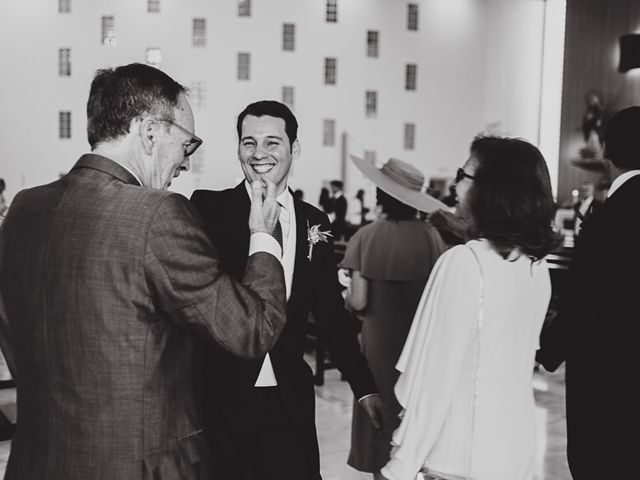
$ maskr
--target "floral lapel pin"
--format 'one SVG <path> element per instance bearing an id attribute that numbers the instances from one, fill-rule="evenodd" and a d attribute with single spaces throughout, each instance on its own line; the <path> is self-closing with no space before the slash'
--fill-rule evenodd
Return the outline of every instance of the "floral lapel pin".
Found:
<path id="1" fill-rule="evenodd" d="M 325 231 L 320 231 L 320 224 L 315 225 L 310 227 L 307 219 L 307 237 L 309 248 L 307 257 L 310 262 L 312 259 L 313 247 L 320 242 L 328 242 L 328 237 L 332 236 L 329 230 Z"/>

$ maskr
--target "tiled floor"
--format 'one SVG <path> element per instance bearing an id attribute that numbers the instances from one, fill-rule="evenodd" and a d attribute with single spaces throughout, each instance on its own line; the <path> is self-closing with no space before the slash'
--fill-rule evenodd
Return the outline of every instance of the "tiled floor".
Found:
<path id="1" fill-rule="evenodd" d="M 339 373 L 335 370 L 327 371 L 325 386 L 316 388 L 317 408 L 317 424 L 321 454 L 322 473 L 324 480 L 357 480 L 372 479 L 371 475 L 359 472 L 346 465 L 350 439 L 350 426 L 352 394 L 347 384 L 341 381 Z M 552 374 L 538 372 L 533 375 L 533 384 L 537 406 L 539 457 L 536 480 L 571 480 L 566 463 L 565 451 L 566 443 L 564 407 L 564 372 Z M 0 405 L 4 405 L 3 411 L 14 420 L 15 389 L 0 390 Z M 10 447 L 10 442 L 1 442 L 0 447 L 0 477 L 4 476 L 4 471 Z"/>

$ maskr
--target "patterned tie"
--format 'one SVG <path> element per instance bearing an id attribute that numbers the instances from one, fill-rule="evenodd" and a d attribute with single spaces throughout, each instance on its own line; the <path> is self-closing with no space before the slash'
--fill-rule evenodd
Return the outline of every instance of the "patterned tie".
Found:
<path id="1" fill-rule="evenodd" d="M 283 249 L 283 235 L 282 226 L 280 222 L 280 220 L 279 219 L 273 231 L 272 235 L 276 240 Z"/>

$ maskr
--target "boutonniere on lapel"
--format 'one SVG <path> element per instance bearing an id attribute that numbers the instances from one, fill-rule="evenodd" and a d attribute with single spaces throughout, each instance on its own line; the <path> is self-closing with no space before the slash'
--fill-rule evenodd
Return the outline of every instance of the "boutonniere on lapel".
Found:
<path id="1" fill-rule="evenodd" d="M 325 231 L 320 231 L 320 224 L 316 225 L 310 227 L 307 220 L 307 238 L 309 246 L 308 256 L 307 257 L 310 262 L 312 260 L 312 256 L 313 248 L 317 243 L 322 242 L 328 242 L 328 237 L 332 236 L 329 230 Z"/>

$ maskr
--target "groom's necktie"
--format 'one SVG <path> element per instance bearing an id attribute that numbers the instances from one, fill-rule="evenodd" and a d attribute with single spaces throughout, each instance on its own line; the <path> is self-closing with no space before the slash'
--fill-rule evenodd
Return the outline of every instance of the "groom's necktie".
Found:
<path id="1" fill-rule="evenodd" d="M 276 225 L 272 234 L 273 236 L 277 241 L 281 247 L 282 249 L 283 247 L 283 235 L 282 226 L 280 222 L 280 220 L 279 219 Z"/>

